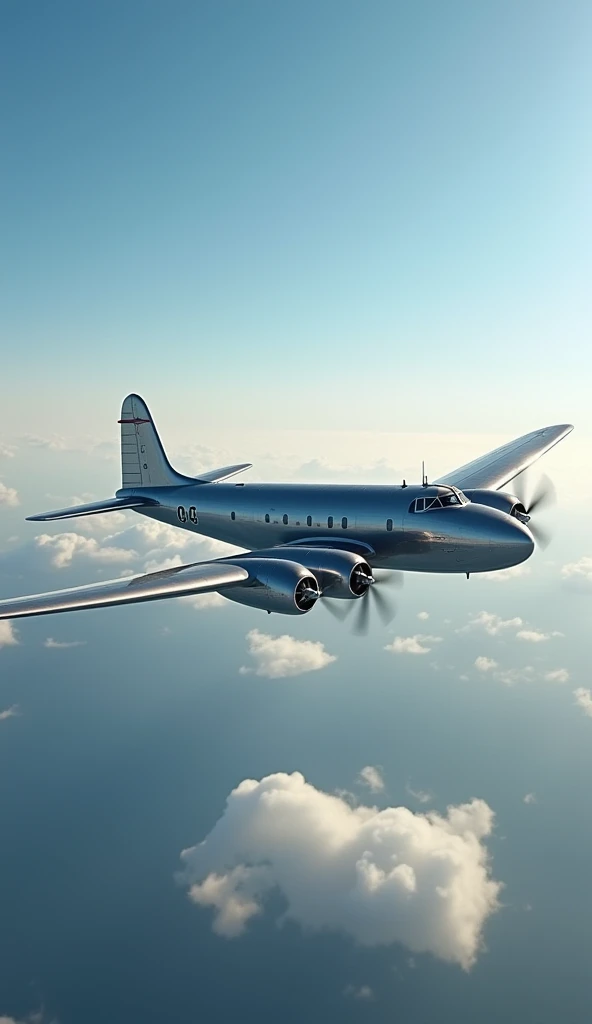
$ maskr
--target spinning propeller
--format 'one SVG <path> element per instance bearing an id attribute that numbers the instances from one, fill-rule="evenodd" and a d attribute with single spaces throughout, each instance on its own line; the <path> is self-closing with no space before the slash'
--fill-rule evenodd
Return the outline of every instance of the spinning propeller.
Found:
<path id="1" fill-rule="evenodd" d="M 382 591 L 387 587 L 402 587 L 404 578 L 403 572 L 384 570 L 372 570 L 372 576 L 359 572 L 359 576 L 364 576 L 363 582 L 367 584 L 367 589 L 358 599 L 345 602 L 329 599 L 324 602 L 324 606 L 334 617 L 343 622 L 349 617 L 355 608 L 357 609 L 351 630 L 357 635 L 363 636 L 367 634 L 369 628 L 372 605 L 385 626 L 389 624 L 395 616 L 397 611 L 396 602 Z M 335 606 L 346 604 L 345 609 Z"/>
<path id="2" fill-rule="evenodd" d="M 543 475 L 529 498 L 527 496 L 528 484 L 527 471 L 524 471 L 514 479 L 514 492 L 524 506 L 527 515 L 531 517 L 535 510 L 541 510 L 554 504 L 556 500 L 556 493 L 554 485 L 548 476 Z M 551 541 L 551 534 L 541 527 L 533 523 L 530 517 L 528 528 L 539 546 L 544 550 Z"/>

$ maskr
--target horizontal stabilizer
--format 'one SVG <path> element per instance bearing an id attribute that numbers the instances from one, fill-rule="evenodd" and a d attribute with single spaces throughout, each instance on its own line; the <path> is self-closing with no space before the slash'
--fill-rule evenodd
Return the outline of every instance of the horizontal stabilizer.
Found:
<path id="1" fill-rule="evenodd" d="M 243 567 L 226 563 L 194 563 L 160 571 L 94 583 L 64 590 L 0 601 L 0 619 L 8 619 L 141 602 L 211 592 L 244 583 L 250 575 Z"/>
<path id="2" fill-rule="evenodd" d="M 104 500 L 61 509 L 26 517 L 28 521 L 47 521 L 58 520 L 121 510 L 143 507 L 149 505 L 158 505 L 157 500 L 130 495 L 118 498 L 114 497 Z"/>
<path id="3" fill-rule="evenodd" d="M 196 482 L 201 483 L 216 482 L 225 480 L 246 470 L 252 468 L 252 464 L 236 464 L 208 471 L 195 478 Z"/>

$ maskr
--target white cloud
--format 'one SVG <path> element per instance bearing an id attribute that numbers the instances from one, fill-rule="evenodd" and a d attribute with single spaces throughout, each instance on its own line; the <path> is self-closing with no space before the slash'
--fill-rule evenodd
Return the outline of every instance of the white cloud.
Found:
<path id="1" fill-rule="evenodd" d="M 561 569 L 561 575 L 568 583 L 579 589 L 583 589 L 587 590 L 592 588 L 592 556 L 582 556 L 577 562 L 567 563 Z"/>
<path id="2" fill-rule="evenodd" d="M 43 642 L 43 646 L 49 649 L 66 649 L 81 646 L 86 644 L 86 641 L 58 641 L 51 637 L 47 637 Z"/>
<path id="3" fill-rule="evenodd" d="M 386 645 L 384 649 L 390 652 L 398 654 L 404 653 L 418 655 L 425 654 L 431 651 L 431 644 L 441 642 L 441 637 L 419 634 L 408 637 L 403 637 L 399 636 L 395 637 L 391 644 Z"/>
<path id="4" fill-rule="evenodd" d="M 355 986 L 349 983 L 343 991 L 343 995 L 360 1000 L 373 1000 L 375 997 L 372 989 L 369 985 Z"/>
<path id="5" fill-rule="evenodd" d="M 13 717 L 16 717 L 20 715 L 19 704 L 13 704 L 12 706 L 4 710 L 0 711 L 0 721 L 3 721 Z M 1 1024 L 1 1017 L 0 1019 L 0 1024 Z"/>
<path id="6" fill-rule="evenodd" d="M 411 785 L 407 784 L 406 789 L 407 793 L 410 795 L 420 803 L 423 804 L 427 803 L 433 798 L 432 794 L 428 791 L 418 790 L 413 789 Z"/>
<path id="7" fill-rule="evenodd" d="M 373 766 L 366 766 L 359 772 L 358 780 L 369 788 L 371 792 L 375 793 L 383 791 L 385 788 L 385 782 L 378 768 Z"/>
<path id="8" fill-rule="evenodd" d="M 558 631 L 553 631 L 550 633 L 546 633 L 536 630 L 531 630 L 525 629 L 517 632 L 516 637 L 521 640 L 534 643 L 539 643 L 548 640 L 553 637 L 560 637 L 564 635 Z"/>
<path id="9" fill-rule="evenodd" d="M 528 575 L 531 571 L 530 567 L 524 564 L 520 564 L 506 569 L 483 573 L 476 574 L 476 577 L 488 581 L 507 583 L 514 579 Z"/>
<path id="10" fill-rule="evenodd" d="M 421 611 L 417 614 L 417 618 L 423 621 L 427 620 L 429 617 L 429 613 L 426 611 Z"/>
<path id="11" fill-rule="evenodd" d="M 492 636 L 496 636 L 505 630 L 510 629 L 519 629 L 523 624 L 522 618 L 516 617 L 504 620 L 499 615 L 485 611 L 481 612 L 473 616 L 468 624 L 456 630 L 457 633 L 462 633 L 471 630 L 481 628 L 487 633 Z"/>
<path id="12" fill-rule="evenodd" d="M 282 678 L 319 670 L 335 661 L 337 657 L 327 653 L 322 642 L 300 641 L 287 634 L 276 637 L 263 633 L 254 628 L 246 636 L 249 643 L 249 652 L 256 664 L 254 669 L 243 666 L 239 670 L 242 675 L 253 672 L 257 675 L 269 678 Z"/>
<path id="13" fill-rule="evenodd" d="M 9 507 L 15 507 L 20 504 L 17 490 L 6 485 L 0 480 L 0 504 Z"/>
<path id="14" fill-rule="evenodd" d="M 197 610 L 205 610 L 213 608 L 217 608 L 225 606 L 228 607 L 229 603 L 221 594 L 214 592 L 210 593 L 197 595 L 188 599 L 192 605 Z"/>
<path id="15" fill-rule="evenodd" d="M 524 682 L 529 682 L 533 681 L 535 674 L 533 667 L 528 665 L 521 668 L 513 668 L 500 670 L 495 672 L 494 676 L 497 681 L 509 686 Z"/>
<path id="16" fill-rule="evenodd" d="M 490 877 L 488 850 L 482 841 L 492 832 L 494 813 L 482 799 L 448 808 L 447 815 L 414 813 L 406 807 L 351 807 L 343 800 L 314 788 L 297 772 L 290 775 L 279 773 L 258 781 L 246 779 L 229 795 L 224 813 L 205 840 L 181 853 L 184 869 L 177 879 L 189 887 L 189 898 L 198 905 L 214 907 L 213 930 L 230 939 L 243 933 L 251 917 L 262 912 L 267 893 L 279 887 L 288 903 L 285 915 L 307 929 L 341 931 L 364 946 L 403 944 L 413 953 L 427 952 L 468 969 L 474 962 L 481 947 L 484 922 L 497 909 L 501 885 Z"/>
<path id="17" fill-rule="evenodd" d="M 592 690 L 580 687 L 572 691 L 576 699 L 575 703 L 582 709 L 585 715 L 592 717 Z"/>
<path id="18" fill-rule="evenodd" d="M 22 435 L 19 440 L 31 447 L 39 448 L 43 448 L 54 451 L 61 451 L 66 450 L 67 446 L 65 439 L 60 436 L 55 434 L 47 437 L 31 434 Z"/>
<path id="19" fill-rule="evenodd" d="M 528 805 L 532 804 L 537 803 L 537 799 L 535 793 L 526 793 L 523 798 L 523 802 Z"/>
<path id="20" fill-rule="evenodd" d="M 122 563 L 129 562 L 138 557 L 136 551 L 113 546 L 103 546 L 93 537 L 86 537 L 74 532 L 53 535 L 43 534 L 36 537 L 36 544 L 51 553 L 50 563 L 57 568 L 63 568 L 70 565 L 75 557 L 81 556 L 96 561 L 108 563 Z"/>
<path id="21" fill-rule="evenodd" d="M 478 671 L 485 673 L 493 670 L 498 667 L 498 663 L 494 660 L 485 656 L 478 656 L 475 660 L 474 664 Z"/>
<path id="22" fill-rule="evenodd" d="M 0 620 L 0 647 L 16 645 L 19 643 L 15 629 L 11 621 L 9 620 Z"/>
<path id="23" fill-rule="evenodd" d="M 16 446 L 2 442 L 0 442 L 0 458 L 14 458 L 17 449 Z"/>
<path id="24" fill-rule="evenodd" d="M 570 677 L 568 670 L 564 668 L 559 668 L 557 669 L 546 672 L 544 676 L 545 681 L 551 682 L 566 683 Z"/>

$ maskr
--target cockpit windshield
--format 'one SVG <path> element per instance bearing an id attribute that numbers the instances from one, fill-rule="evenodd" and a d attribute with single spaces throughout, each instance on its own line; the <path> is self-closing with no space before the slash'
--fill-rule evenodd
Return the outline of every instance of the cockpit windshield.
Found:
<path id="1" fill-rule="evenodd" d="M 415 498 L 409 508 L 409 512 L 421 512 L 450 507 L 461 506 L 468 503 L 468 500 L 461 491 L 451 486 L 447 492 L 436 495 Z"/>

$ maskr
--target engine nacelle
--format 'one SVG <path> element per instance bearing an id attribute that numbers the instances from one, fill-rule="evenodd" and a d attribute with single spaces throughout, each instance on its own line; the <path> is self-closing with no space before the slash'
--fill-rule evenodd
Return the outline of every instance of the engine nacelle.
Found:
<path id="1" fill-rule="evenodd" d="M 507 492 L 483 489 L 472 489 L 467 490 L 463 489 L 463 494 L 472 502 L 492 507 L 518 518 L 526 517 L 526 510 L 523 504 L 517 496 Z"/>
<path id="2" fill-rule="evenodd" d="M 369 588 L 372 571 L 368 563 L 358 555 L 350 551 L 325 548 L 310 547 L 303 545 L 294 545 L 281 548 L 269 549 L 271 560 L 284 559 L 305 566 L 316 578 L 324 597 L 343 599 L 354 599 L 363 596 Z M 252 556 L 239 563 L 248 569 Z"/>
<path id="3" fill-rule="evenodd" d="M 226 588 L 222 591 L 224 597 L 247 606 L 290 615 L 299 615 L 308 612 L 314 605 L 320 594 L 318 582 L 308 569 L 294 561 L 277 558 L 238 557 L 226 560 L 232 564 L 241 566 L 249 572 L 249 579 L 243 585 Z"/>

